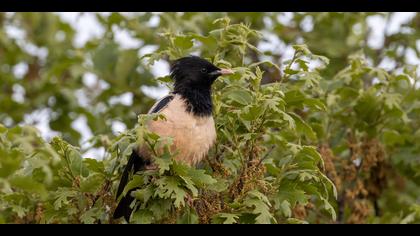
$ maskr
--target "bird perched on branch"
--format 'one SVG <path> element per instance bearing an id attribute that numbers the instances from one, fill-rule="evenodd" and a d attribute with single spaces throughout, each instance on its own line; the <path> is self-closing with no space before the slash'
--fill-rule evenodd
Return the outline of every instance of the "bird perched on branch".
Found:
<path id="1" fill-rule="evenodd" d="M 173 140 L 172 149 L 179 153 L 174 158 L 191 166 L 195 165 L 201 161 L 213 144 L 216 138 L 216 134 L 214 122 L 212 115 L 211 87 L 213 83 L 219 76 L 234 73 L 229 69 L 221 69 L 206 60 L 196 56 L 188 56 L 176 60 L 171 66 L 171 71 L 170 75 L 174 82 L 174 90 L 169 94 L 155 103 L 148 113 L 160 113 L 164 115 L 166 119 L 162 120 L 151 121 L 147 124 L 147 128 L 151 131 L 163 137 L 171 137 Z M 141 146 L 133 151 L 123 172 L 117 192 L 117 199 L 121 195 L 127 183 L 130 174 L 142 170 L 154 168 L 150 150 L 145 146 Z M 134 199 L 130 194 L 132 190 L 122 197 L 112 217 L 117 218 L 124 217 L 128 223 L 133 210 L 130 205 Z"/>

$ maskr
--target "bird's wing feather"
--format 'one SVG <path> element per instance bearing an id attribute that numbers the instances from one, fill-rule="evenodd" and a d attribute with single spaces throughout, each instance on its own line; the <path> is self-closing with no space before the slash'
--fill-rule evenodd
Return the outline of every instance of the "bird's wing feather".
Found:
<path id="1" fill-rule="evenodd" d="M 128 181 L 128 178 L 130 174 L 130 171 L 134 169 L 134 173 L 138 171 L 144 163 L 143 159 L 139 156 L 135 150 L 134 149 L 130 157 L 124 170 L 118 187 L 117 194 L 117 199 L 119 195 L 120 196 L 124 189 Z"/>
<path id="2" fill-rule="evenodd" d="M 173 94 L 169 94 L 158 101 L 152 106 L 148 113 L 148 114 L 157 113 L 158 113 L 166 107 L 169 103 L 171 101 L 174 99 L 174 95 Z"/>
<path id="3" fill-rule="evenodd" d="M 143 158 L 141 158 L 135 150 L 133 150 L 126 166 L 123 172 L 118 188 L 116 197 L 118 198 L 122 193 L 128 181 L 129 176 L 131 171 L 137 172 L 144 164 Z M 118 204 L 116 209 L 114 211 L 113 216 L 114 220 L 123 216 L 126 220 L 128 222 L 133 209 L 130 208 L 130 204 L 134 199 L 131 195 L 132 190 L 133 191 L 137 189 L 130 189 L 126 195 L 121 198 Z"/>

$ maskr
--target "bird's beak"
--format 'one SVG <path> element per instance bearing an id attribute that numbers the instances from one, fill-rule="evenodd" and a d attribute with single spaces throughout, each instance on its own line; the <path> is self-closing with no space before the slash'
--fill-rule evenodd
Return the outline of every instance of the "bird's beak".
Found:
<path id="1" fill-rule="evenodd" d="M 221 69 L 214 71 L 209 74 L 216 77 L 215 78 L 219 77 L 217 76 L 225 75 L 234 74 L 234 71 L 230 69 Z"/>
<path id="2" fill-rule="evenodd" d="M 227 75 L 234 74 L 234 71 L 230 69 L 223 69 L 219 70 L 219 73 L 222 75 Z"/>

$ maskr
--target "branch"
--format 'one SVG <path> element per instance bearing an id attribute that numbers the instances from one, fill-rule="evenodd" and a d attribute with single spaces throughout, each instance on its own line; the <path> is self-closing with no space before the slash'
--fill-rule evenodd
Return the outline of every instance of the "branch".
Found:
<path id="1" fill-rule="evenodd" d="M 257 165 L 258 168 L 259 164 L 260 166 L 263 160 L 264 160 L 269 156 L 276 146 L 277 145 L 272 145 L 269 150 L 260 160 Z"/>

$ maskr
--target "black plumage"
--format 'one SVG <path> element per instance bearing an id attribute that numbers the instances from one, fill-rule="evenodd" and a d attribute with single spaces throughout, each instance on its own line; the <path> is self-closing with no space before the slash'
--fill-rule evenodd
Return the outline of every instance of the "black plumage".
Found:
<path id="1" fill-rule="evenodd" d="M 123 172 L 117 192 L 117 198 L 122 194 L 125 187 L 128 182 L 128 180 L 130 173 L 135 173 L 138 171 L 142 170 L 143 167 L 147 165 L 145 159 L 138 155 L 138 154 L 134 149 L 131 154 L 127 164 Z M 118 219 L 116 218 L 124 217 L 127 222 L 128 222 L 133 209 L 130 208 L 130 205 L 134 199 L 130 194 L 137 189 L 130 189 L 126 195 L 122 197 L 118 205 L 113 214 L 113 218 Z"/>
<path id="2" fill-rule="evenodd" d="M 169 102 L 175 97 L 171 94 L 166 96 L 160 100 L 152 107 L 151 111 L 149 111 L 149 114 L 156 113 L 157 113 L 161 110 L 166 106 L 170 103 Z"/>

